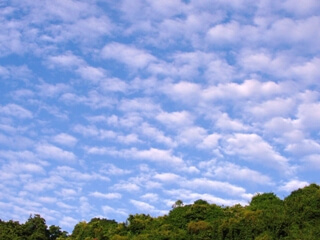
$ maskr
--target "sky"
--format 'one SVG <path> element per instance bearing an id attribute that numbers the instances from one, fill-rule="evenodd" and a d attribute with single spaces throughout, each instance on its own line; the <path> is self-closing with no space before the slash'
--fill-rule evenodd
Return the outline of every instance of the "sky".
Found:
<path id="1" fill-rule="evenodd" d="M 1 0 L 0 8 L 0 219 L 25 222 L 31 214 L 39 214 L 46 219 L 48 225 L 55 224 L 70 232 L 76 223 L 96 217 L 125 221 L 130 214 L 142 213 L 158 216 L 166 214 L 178 198 L 188 205 L 199 199 L 223 206 L 231 206 L 238 203 L 246 205 L 256 193 L 272 192 L 283 199 L 294 190 L 312 183 L 320 184 L 320 4 L 319 0 L 158 0 Z"/>

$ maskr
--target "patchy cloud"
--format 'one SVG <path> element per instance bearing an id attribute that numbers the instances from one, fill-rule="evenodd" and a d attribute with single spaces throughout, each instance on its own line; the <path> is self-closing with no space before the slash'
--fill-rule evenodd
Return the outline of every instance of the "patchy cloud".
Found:
<path id="1" fill-rule="evenodd" d="M 319 183 L 320 125 L 319 45 L 320 5 L 318 0 L 286 0 L 282 1 L 250 0 L 210 0 L 196 1 L 166 0 L 162 1 L 140 0 L 133 1 L 127 0 L 101 2 L 86 0 L 30 0 L 20 1 L 12 0 L 3 5 L 0 11 L 0 161 L 1 198 L 0 213 L 4 218 L 25 221 L 31 213 L 39 213 L 47 218 L 49 223 L 70 230 L 79 221 L 99 216 L 124 222 L 128 215 L 138 211 L 154 215 L 166 214 L 178 198 L 189 204 L 199 199 L 222 205 L 246 204 L 256 192 L 274 192 L 280 196 L 312 182 Z"/>

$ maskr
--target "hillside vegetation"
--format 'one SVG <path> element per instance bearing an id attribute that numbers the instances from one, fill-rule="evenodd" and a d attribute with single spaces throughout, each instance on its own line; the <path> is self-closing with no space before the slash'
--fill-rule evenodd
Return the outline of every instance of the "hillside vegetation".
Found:
<path id="1" fill-rule="evenodd" d="M 236 240 L 253 239 L 260 240 L 285 239 L 292 240 L 296 239 L 311 240 L 320 239 L 320 187 L 315 183 L 292 192 L 289 196 L 282 200 L 272 193 L 265 193 L 254 196 L 248 206 L 237 205 L 230 207 L 224 207 L 209 203 L 204 200 L 198 200 L 190 205 L 184 205 L 180 199 L 173 205 L 173 209 L 166 216 L 154 217 L 144 214 L 129 215 L 126 223 L 118 223 L 113 220 L 95 218 L 88 222 L 79 222 L 74 228 L 70 236 L 58 226 L 47 226 L 45 220 L 39 215 L 31 216 L 24 224 L 14 221 L 0 221 L 0 240 L 7 240 L 120 240 L 202 240 Z"/>

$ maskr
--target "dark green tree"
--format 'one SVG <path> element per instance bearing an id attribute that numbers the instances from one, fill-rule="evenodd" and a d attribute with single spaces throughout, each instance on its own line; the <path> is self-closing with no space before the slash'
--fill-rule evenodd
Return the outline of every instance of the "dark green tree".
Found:
<path id="1" fill-rule="evenodd" d="M 285 212 L 286 216 L 287 230 L 288 237 L 285 239 L 320 239 L 320 188 L 317 184 L 312 184 L 308 186 L 297 190 L 292 192 L 288 197 L 284 199 Z"/>
<path id="2" fill-rule="evenodd" d="M 23 233 L 27 240 L 49 240 L 50 235 L 45 219 L 40 216 L 39 214 L 35 214 L 33 217 L 31 214 L 29 218 L 22 227 Z"/>

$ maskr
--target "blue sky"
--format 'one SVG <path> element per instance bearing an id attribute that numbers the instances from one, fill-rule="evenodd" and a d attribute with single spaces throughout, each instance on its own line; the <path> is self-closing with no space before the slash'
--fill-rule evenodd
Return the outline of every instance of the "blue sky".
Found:
<path id="1" fill-rule="evenodd" d="M 201 0 L 164 0 L 160 1 L 144 0 L 23 0 L 5 0 L 0 3 L 0 219 L 25 221 L 31 213 L 39 213 L 50 224 L 56 224 L 69 231 L 80 221 L 100 217 L 125 221 L 129 214 L 146 213 L 155 216 L 166 214 L 176 200 L 180 199 L 186 204 L 201 198 L 220 205 L 247 204 L 253 195 L 260 192 L 273 192 L 283 199 L 293 190 L 311 183 L 320 183 L 320 2 L 316 0 Z"/>

